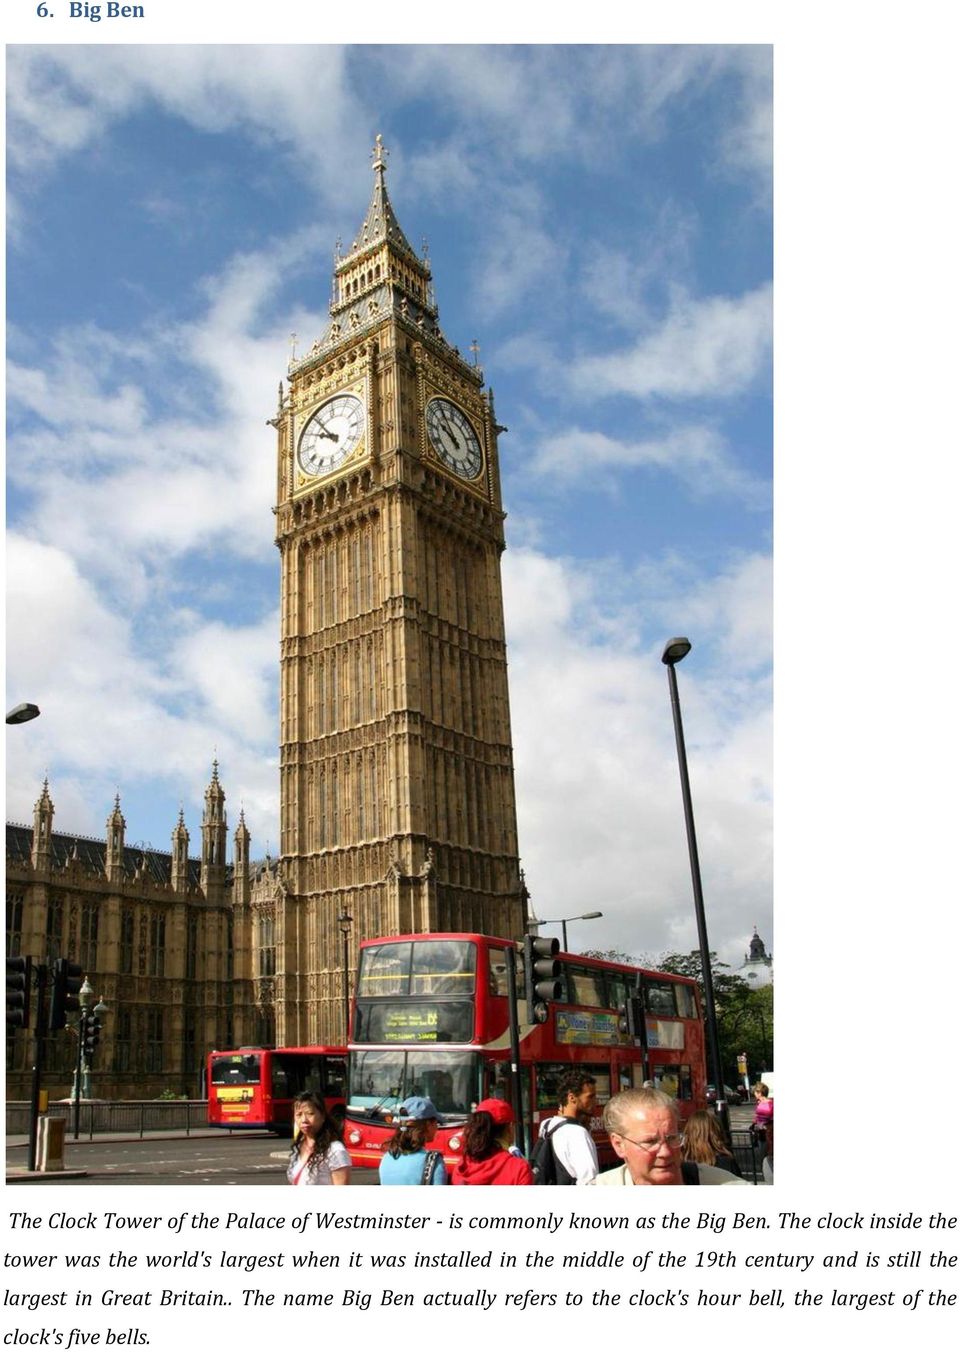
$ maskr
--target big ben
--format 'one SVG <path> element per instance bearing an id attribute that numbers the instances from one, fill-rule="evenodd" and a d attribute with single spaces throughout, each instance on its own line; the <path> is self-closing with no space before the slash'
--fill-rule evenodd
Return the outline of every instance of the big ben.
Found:
<path id="1" fill-rule="evenodd" d="M 305 355 L 292 361 L 278 414 L 277 542 L 281 556 L 281 884 L 277 897 L 276 1038 L 283 1045 L 339 1040 L 343 1033 L 343 980 L 359 938 L 431 931 L 473 931 L 518 937 L 525 931 L 526 905 L 519 864 L 500 566 L 504 535 L 494 406 L 477 367 L 464 360 L 440 331 L 429 262 L 410 247 L 387 196 L 385 151 L 378 135 L 373 157 L 374 185 L 367 213 L 351 248 L 337 254 L 329 328 Z"/>

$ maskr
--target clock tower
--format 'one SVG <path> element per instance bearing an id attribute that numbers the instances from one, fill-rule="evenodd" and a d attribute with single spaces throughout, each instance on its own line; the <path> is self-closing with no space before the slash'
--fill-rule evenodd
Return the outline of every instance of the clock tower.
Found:
<path id="1" fill-rule="evenodd" d="M 343 1030 L 344 933 L 352 972 L 359 938 L 431 931 L 481 932 L 520 938 L 526 929 L 526 898 L 519 867 L 500 564 L 504 540 L 494 407 L 479 369 L 465 361 L 441 333 L 428 260 L 415 254 L 400 227 L 387 194 L 385 151 L 378 135 L 374 152 L 374 188 L 365 218 L 349 251 L 337 250 L 329 326 L 305 356 L 293 357 L 278 411 L 277 543 L 281 554 L 281 862 L 277 893 L 276 1034 L 278 1045 L 339 1041 Z"/>

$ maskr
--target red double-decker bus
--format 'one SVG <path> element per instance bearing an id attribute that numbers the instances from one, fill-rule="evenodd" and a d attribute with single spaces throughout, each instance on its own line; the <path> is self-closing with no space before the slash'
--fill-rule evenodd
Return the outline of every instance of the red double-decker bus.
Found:
<path id="1" fill-rule="evenodd" d="M 329 1113 L 342 1123 L 345 1105 L 346 1050 L 343 1046 L 313 1046 L 297 1048 L 244 1047 L 231 1051 L 212 1050 L 207 1059 L 208 1125 L 236 1129 L 265 1129 L 285 1135 L 291 1131 L 293 1099 L 302 1092 L 313 1091 L 323 1096 Z"/>
<path id="2" fill-rule="evenodd" d="M 707 1101 L 704 1035 L 694 980 L 561 952 L 562 999 L 549 1005 L 545 1023 L 526 1024 L 522 949 L 508 939 L 463 933 L 410 935 L 361 943 L 348 1061 L 348 1096 L 344 1140 L 356 1165 L 376 1167 L 393 1129 L 392 1115 L 404 1098 L 416 1094 L 431 1098 L 441 1116 L 434 1145 L 451 1165 L 459 1158 L 463 1125 L 474 1104 L 487 1097 L 511 1098 L 507 949 L 514 948 L 518 975 L 521 1093 L 528 1148 L 536 1138 L 541 1120 L 557 1113 L 557 1081 L 573 1064 L 593 1074 L 601 1107 L 615 1092 L 650 1081 L 676 1098 L 683 1119 Z M 614 1163 L 613 1151 L 597 1117 L 591 1125 L 602 1166 Z"/>

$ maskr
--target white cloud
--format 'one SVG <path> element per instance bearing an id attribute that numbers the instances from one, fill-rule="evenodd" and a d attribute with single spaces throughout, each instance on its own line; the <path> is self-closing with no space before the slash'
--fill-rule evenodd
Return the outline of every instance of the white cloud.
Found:
<path id="1" fill-rule="evenodd" d="M 570 935 L 579 944 L 648 953 L 696 946 L 689 871 L 667 683 L 657 646 L 640 645 L 632 601 L 625 600 L 616 626 L 616 602 L 576 564 L 549 559 L 534 551 L 510 550 L 504 568 L 521 847 L 536 914 L 550 918 L 599 909 L 605 916 Z M 732 660 L 705 680 L 691 659 L 682 677 L 685 723 L 711 936 L 724 961 L 740 963 L 742 936 L 755 920 L 771 936 L 771 781 L 768 674 Z M 732 568 L 725 585 L 716 585 L 724 604 L 711 618 L 711 640 L 733 656 L 732 634 L 758 631 L 756 576 L 765 568 L 760 559 Z M 668 564 L 658 605 L 668 611 L 673 569 Z M 703 605 L 711 588 L 704 579 Z M 717 936 L 736 936 L 718 945 Z"/>
<path id="2" fill-rule="evenodd" d="M 591 487 L 615 493 L 623 492 L 621 470 L 641 467 L 675 474 L 696 497 L 724 494 L 738 497 L 745 505 L 766 506 L 769 500 L 769 486 L 753 479 L 738 466 L 729 452 L 725 438 L 717 429 L 708 425 L 691 424 L 668 429 L 660 436 L 640 441 L 625 441 L 600 432 L 575 427 L 543 438 L 529 463 L 529 471 L 551 481 L 589 483 Z"/>
<path id="3" fill-rule="evenodd" d="M 743 392 L 757 377 L 769 359 L 772 336 L 772 288 L 764 286 L 738 297 L 713 296 L 700 299 L 678 296 L 660 326 L 641 337 L 632 347 L 605 355 L 581 358 L 571 374 L 578 388 L 602 394 L 626 394 L 638 399 L 723 398 Z"/>
<path id="4" fill-rule="evenodd" d="M 206 782 L 214 746 L 230 768 L 232 785 L 243 787 L 249 824 L 262 835 L 275 834 L 278 792 L 275 735 L 276 614 L 249 626 L 202 625 L 186 615 L 168 619 L 162 652 L 140 653 L 139 630 L 150 618 L 110 606 L 61 549 L 10 533 L 7 545 L 8 695 L 38 703 L 42 716 L 8 741 L 8 815 L 29 822 L 43 775 L 49 774 L 59 822 L 71 830 L 100 833 L 116 787 L 129 791 L 142 784 L 177 796 Z"/>

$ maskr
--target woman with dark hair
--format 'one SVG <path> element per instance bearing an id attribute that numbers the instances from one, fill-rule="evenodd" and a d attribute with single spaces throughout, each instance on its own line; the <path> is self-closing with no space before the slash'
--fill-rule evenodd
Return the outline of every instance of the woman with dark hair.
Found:
<path id="1" fill-rule="evenodd" d="M 327 1114 L 323 1098 L 314 1092 L 303 1092 L 295 1098 L 293 1104 L 294 1135 L 287 1171 L 288 1182 L 293 1185 L 344 1185 L 349 1183 L 351 1168 L 350 1156 L 340 1139 L 340 1132 L 334 1119 Z"/>
<path id="2" fill-rule="evenodd" d="M 715 1166 L 728 1171 L 738 1177 L 742 1177 L 742 1172 L 726 1141 L 715 1114 L 707 1110 L 699 1110 L 691 1115 L 684 1127 L 681 1158 L 685 1161 Z"/>
<path id="3" fill-rule="evenodd" d="M 437 1110 L 429 1098 L 415 1096 L 404 1100 L 396 1117 L 397 1129 L 386 1145 L 384 1155 L 379 1167 L 379 1180 L 381 1185 L 397 1185 L 446 1184 L 447 1176 L 441 1152 L 425 1148 L 437 1133 Z"/>
<path id="4" fill-rule="evenodd" d="M 509 1152 L 513 1137 L 514 1114 L 509 1104 L 499 1099 L 486 1099 L 477 1104 L 463 1132 L 463 1157 L 452 1172 L 451 1183 L 463 1185 L 532 1185 L 533 1177 L 529 1162 Z"/>

